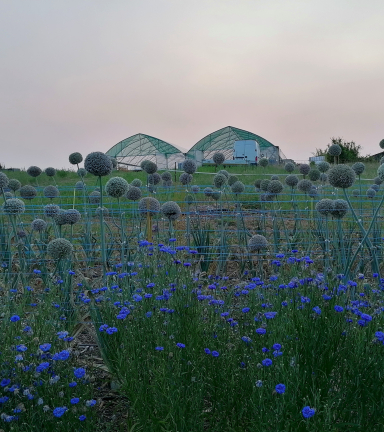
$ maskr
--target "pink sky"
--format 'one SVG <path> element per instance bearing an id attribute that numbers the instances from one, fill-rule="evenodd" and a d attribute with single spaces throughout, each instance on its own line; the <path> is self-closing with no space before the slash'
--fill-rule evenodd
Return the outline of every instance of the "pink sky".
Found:
<path id="1" fill-rule="evenodd" d="M 384 34 L 382 22 L 384 1 L 328 0 L 316 1 L 202 0 L 142 0 L 138 1 L 64 0 L 30 2 L 14 0 L 0 2 L 0 55 L 0 130 L 1 148 L 0 163 L 10 166 L 69 167 L 68 154 L 77 150 L 84 155 L 92 151 L 106 151 L 117 142 L 139 132 L 160 138 L 186 150 L 210 132 L 229 125 L 248 130 L 262 136 L 281 148 L 287 157 L 300 161 L 307 159 L 318 148 L 324 148 L 333 135 L 361 144 L 364 154 L 379 152 L 378 142 L 384 138 Z"/>

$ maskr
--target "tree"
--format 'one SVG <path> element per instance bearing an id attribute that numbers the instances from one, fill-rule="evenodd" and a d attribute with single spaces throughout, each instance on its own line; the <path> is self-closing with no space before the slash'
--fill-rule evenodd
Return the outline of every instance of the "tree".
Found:
<path id="1" fill-rule="evenodd" d="M 326 160 L 331 163 L 333 162 L 333 157 L 328 154 L 328 150 L 331 145 L 337 144 L 341 147 L 342 151 L 338 159 L 340 163 L 347 163 L 356 162 L 361 157 L 360 154 L 361 146 L 357 144 L 353 141 L 348 142 L 341 138 L 331 137 L 331 143 L 327 144 L 326 150 L 316 149 L 314 156 L 326 156 Z"/>

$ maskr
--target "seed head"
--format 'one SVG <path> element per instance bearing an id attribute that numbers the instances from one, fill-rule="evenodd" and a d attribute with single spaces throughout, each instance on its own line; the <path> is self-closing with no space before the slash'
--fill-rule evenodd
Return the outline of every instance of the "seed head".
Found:
<path id="1" fill-rule="evenodd" d="M 284 167 L 285 171 L 288 171 L 286 172 L 290 173 L 294 172 L 295 168 L 295 164 L 291 162 L 287 162 Z"/>
<path id="2" fill-rule="evenodd" d="M 3 189 L 7 187 L 9 183 L 9 179 L 8 179 L 7 175 L 1 172 L 0 173 L 0 189 Z"/>
<path id="3" fill-rule="evenodd" d="M 43 193 L 46 198 L 51 198 L 49 199 L 57 198 L 60 194 L 59 189 L 55 186 L 49 185 L 44 188 Z"/>
<path id="4" fill-rule="evenodd" d="M 132 201 L 137 201 L 142 198 L 142 193 L 140 188 L 134 186 L 130 186 L 125 196 L 126 196 L 126 198 Z"/>
<path id="5" fill-rule="evenodd" d="M 308 177 L 311 181 L 315 181 L 319 180 L 321 174 L 319 170 L 317 169 L 311 169 L 308 174 Z"/>
<path id="6" fill-rule="evenodd" d="M 300 191 L 304 193 L 308 193 L 311 189 L 313 185 L 310 180 L 304 179 L 303 179 L 298 182 L 297 187 Z"/>
<path id="7" fill-rule="evenodd" d="M 342 199 L 335 199 L 333 203 L 333 209 L 331 210 L 331 214 L 334 218 L 338 219 L 342 219 L 348 212 L 349 208 L 347 201 L 346 201 Z"/>
<path id="8" fill-rule="evenodd" d="M 142 181 L 139 179 L 134 179 L 131 183 L 132 186 L 140 188 L 142 185 Z"/>
<path id="9" fill-rule="evenodd" d="M 41 232 L 45 230 L 47 226 L 47 224 L 44 220 L 40 219 L 34 219 L 31 223 L 31 229 L 35 231 Z"/>
<path id="10" fill-rule="evenodd" d="M 82 155 L 78 152 L 74 152 L 69 155 L 69 162 L 73 165 L 75 165 L 80 163 L 84 160 L 83 159 Z"/>
<path id="11" fill-rule="evenodd" d="M 17 198 L 10 198 L 12 199 L 8 199 L 3 203 L 2 208 L 3 212 L 8 215 L 16 215 L 24 213 L 25 209 L 25 205 L 23 201 Z"/>
<path id="12" fill-rule="evenodd" d="M 34 178 L 38 177 L 42 172 L 42 171 L 39 167 L 35 166 L 32 166 L 27 169 L 28 176 L 29 175 Z"/>
<path id="13" fill-rule="evenodd" d="M 258 234 L 251 237 L 248 242 L 248 247 L 250 252 L 258 252 L 267 248 L 268 246 L 268 242 L 266 238 L 263 236 Z"/>
<path id="14" fill-rule="evenodd" d="M 157 167 L 156 163 L 155 163 L 151 161 L 147 161 L 144 165 L 144 171 L 148 174 L 153 174 L 157 171 Z"/>
<path id="15" fill-rule="evenodd" d="M 232 194 L 233 193 L 237 195 L 240 194 L 244 192 L 245 188 L 244 184 L 240 181 L 236 181 L 231 187 Z"/>
<path id="16" fill-rule="evenodd" d="M 327 153 L 331 156 L 336 157 L 340 155 L 342 151 L 340 145 L 336 144 L 332 144 L 328 149 Z"/>
<path id="17" fill-rule="evenodd" d="M 56 169 L 52 167 L 49 167 L 45 169 L 45 174 L 49 177 L 54 177 L 56 174 Z"/>
<path id="18" fill-rule="evenodd" d="M 231 186 L 236 182 L 239 180 L 237 176 L 233 175 L 229 175 L 228 179 L 228 183 L 230 187 Z"/>
<path id="19" fill-rule="evenodd" d="M 305 176 L 306 175 L 308 175 L 311 169 L 309 165 L 307 164 L 300 164 L 299 168 L 299 172 Z"/>
<path id="20" fill-rule="evenodd" d="M 163 181 L 167 181 L 172 180 L 172 176 L 170 172 L 166 171 L 162 173 L 161 177 Z"/>
<path id="21" fill-rule="evenodd" d="M 91 192 L 89 196 L 89 202 L 92 204 L 99 204 L 100 202 L 101 196 L 100 192 L 96 191 Z"/>
<path id="22" fill-rule="evenodd" d="M 86 171 L 94 175 L 99 177 L 108 175 L 112 172 L 113 166 L 110 158 L 105 153 L 101 152 L 92 152 L 86 156 L 84 163 L 84 167 Z"/>
<path id="23" fill-rule="evenodd" d="M 15 192 L 21 188 L 21 184 L 19 180 L 15 179 L 10 179 L 8 185 L 8 186 L 11 190 Z"/>
<path id="24" fill-rule="evenodd" d="M 47 217 L 53 217 L 60 211 L 60 207 L 57 205 L 53 204 L 49 204 L 44 207 L 44 215 Z"/>
<path id="25" fill-rule="evenodd" d="M 218 173 L 214 176 L 213 181 L 213 183 L 215 187 L 220 189 L 225 185 L 227 181 L 227 177 L 223 174 Z"/>
<path id="26" fill-rule="evenodd" d="M 356 176 L 355 172 L 353 169 L 346 165 L 341 164 L 333 167 L 329 170 L 328 179 L 329 182 L 333 187 L 345 189 L 350 187 L 354 183 Z"/>
<path id="27" fill-rule="evenodd" d="M 330 169 L 330 165 L 329 163 L 325 161 L 321 161 L 317 166 L 317 168 L 321 173 L 325 173 L 326 172 Z"/>
<path id="28" fill-rule="evenodd" d="M 268 167 L 269 161 L 267 158 L 262 158 L 259 160 L 259 164 L 260 166 L 265 168 L 267 165 Z"/>
<path id="29" fill-rule="evenodd" d="M 225 160 L 225 156 L 224 154 L 220 152 L 216 152 L 213 156 L 213 162 L 218 166 L 222 164 Z"/>
<path id="30" fill-rule="evenodd" d="M 150 216 L 152 216 L 156 213 L 160 213 L 160 205 L 159 201 L 152 197 L 144 197 L 139 201 L 138 205 L 139 213 L 143 215 L 150 214 Z"/>
<path id="31" fill-rule="evenodd" d="M 359 176 L 360 175 L 364 172 L 365 168 L 365 164 L 361 162 L 355 162 L 357 163 L 353 164 L 351 168 L 354 170 L 355 174 Z"/>
<path id="32" fill-rule="evenodd" d="M 187 174 L 191 174 L 191 175 L 195 173 L 197 169 L 197 165 L 195 161 L 192 159 L 186 159 L 183 164 L 183 169 Z"/>
<path id="33" fill-rule="evenodd" d="M 276 195 L 282 192 L 284 187 L 283 188 L 283 184 L 278 180 L 273 180 L 269 183 L 267 191 L 272 194 L 274 194 Z"/>
<path id="34" fill-rule="evenodd" d="M 49 243 L 47 247 L 47 253 L 55 260 L 63 259 L 68 258 L 70 257 L 73 251 L 73 247 L 71 243 L 67 240 L 63 238 L 58 238 L 49 242 Z"/>
<path id="35" fill-rule="evenodd" d="M 268 189 L 268 185 L 269 187 L 270 180 L 266 179 L 262 179 L 264 180 L 261 180 L 260 185 L 260 189 L 264 191 L 267 191 Z"/>
<path id="36" fill-rule="evenodd" d="M 105 186 L 105 190 L 108 195 L 114 198 L 120 198 L 126 194 L 129 188 L 129 184 L 128 183 L 124 178 L 120 177 L 113 177 L 108 180 L 108 181 Z"/>
<path id="37" fill-rule="evenodd" d="M 24 199 L 31 200 L 37 196 L 37 191 L 34 187 L 29 185 L 25 185 L 20 188 L 20 196 Z"/>
<path id="38" fill-rule="evenodd" d="M 316 211 L 321 215 L 326 217 L 331 214 L 334 208 L 334 201 L 331 199 L 324 198 L 326 199 L 322 199 L 316 203 Z"/>
<path id="39" fill-rule="evenodd" d="M 175 221 L 179 218 L 181 214 L 181 210 L 179 206 L 176 202 L 172 201 L 171 201 L 164 203 L 161 207 L 161 211 L 163 215 L 171 221 Z"/>

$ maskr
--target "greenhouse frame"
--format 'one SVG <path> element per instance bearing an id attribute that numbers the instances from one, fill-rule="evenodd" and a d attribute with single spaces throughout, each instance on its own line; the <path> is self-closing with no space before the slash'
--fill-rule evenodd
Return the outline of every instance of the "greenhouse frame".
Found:
<path id="1" fill-rule="evenodd" d="M 106 154 L 116 159 L 118 163 L 126 168 L 131 169 L 140 168 L 140 163 L 144 160 L 149 160 L 155 162 L 159 169 L 169 169 L 173 167 L 175 163 L 181 162 L 185 160 L 185 154 L 171 144 L 160 139 L 140 133 L 129 137 L 119 142 L 106 152 Z"/>

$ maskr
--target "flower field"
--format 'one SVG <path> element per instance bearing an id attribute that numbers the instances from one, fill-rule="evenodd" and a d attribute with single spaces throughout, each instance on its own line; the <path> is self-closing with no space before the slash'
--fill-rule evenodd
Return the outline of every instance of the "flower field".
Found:
<path id="1" fill-rule="evenodd" d="M 213 158 L 217 166 L 198 168 L 193 160 L 185 160 L 182 171 L 158 171 L 155 162 L 143 161 L 141 173 L 117 170 L 116 161 L 100 152 L 68 156 L 75 172 L 30 166 L 26 172 L 0 172 L 1 209 L 0 220 L 0 431 L 151 431 L 158 432 L 384 431 L 384 342 L 383 193 L 384 165 L 356 163 L 352 166 L 337 164 L 337 147 L 329 150 L 336 163 L 270 166 L 263 158 L 258 167 L 223 167 L 220 153 Z"/>

